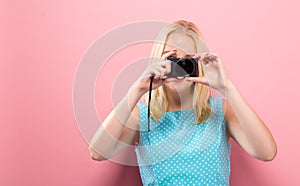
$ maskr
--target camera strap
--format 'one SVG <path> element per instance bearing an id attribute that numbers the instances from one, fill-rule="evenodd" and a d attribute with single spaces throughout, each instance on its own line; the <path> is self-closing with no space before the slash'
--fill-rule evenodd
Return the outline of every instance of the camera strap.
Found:
<path id="1" fill-rule="evenodd" d="M 149 90 L 148 105 L 148 132 L 150 132 L 150 105 L 152 90 L 152 84 L 154 77 L 154 75 L 151 75 L 150 80 Z"/>

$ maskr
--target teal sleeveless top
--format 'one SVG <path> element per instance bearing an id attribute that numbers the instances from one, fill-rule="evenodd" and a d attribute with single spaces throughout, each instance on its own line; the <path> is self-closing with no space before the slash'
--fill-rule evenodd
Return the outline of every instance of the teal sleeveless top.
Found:
<path id="1" fill-rule="evenodd" d="M 147 112 L 147 106 L 140 102 L 137 104 L 140 112 L 140 133 L 139 144 L 135 144 L 135 150 L 140 173 L 143 185 L 149 185 L 153 186 L 160 185 L 195 185 L 199 186 L 204 185 L 229 185 L 230 169 L 230 158 L 231 146 L 227 139 L 226 130 L 222 105 L 222 98 L 218 97 L 209 97 L 209 103 L 212 109 L 210 119 L 198 124 L 193 123 L 196 119 L 196 115 L 193 110 L 183 110 L 168 112 L 161 116 L 160 120 L 156 121 L 151 118 L 150 129 L 148 133 Z"/>

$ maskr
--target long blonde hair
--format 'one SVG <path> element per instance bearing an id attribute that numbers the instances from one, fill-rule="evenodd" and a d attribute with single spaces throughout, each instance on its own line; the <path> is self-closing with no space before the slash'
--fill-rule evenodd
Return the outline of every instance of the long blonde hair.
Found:
<path id="1" fill-rule="evenodd" d="M 169 35 L 174 32 L 178 32 L 183 33 L 190 37 L 194 40 L 196 48 L 196 53 L 202 52 L 206 52 L 209 50 L 204 43 L 204 39 L 202 35 L 197 26 L 192 23 L 183 20 L 179 20 L 170 24 L 164 28 L 160 31 L 153 46 L 150 59 L 149 64 L 157 63 L 159 58 L 161 58 L 165 45 L 166 40 Z M 193 103 L 193 107 L 197 116 L 197 120 L 194 122 L 195 124 L 200 123 L 209 118 L 212 110 L 208 103 L 208 100 L 210 95 L 210 91 L 209 87 L 200 83 L 196 83 L 194 88 Z M 161 116 L 167 111 L 168 105 L 167 97 L 166 96 L 165 85 L 164 85 L 152 91 L 151 107 L 150 112 L 152 116 L 157 122 Z M 203 68 L 199 64 L 199 75 L 200 77 L 204 76 Z M 144 98 L 148 102 L 148 92 Z"/>

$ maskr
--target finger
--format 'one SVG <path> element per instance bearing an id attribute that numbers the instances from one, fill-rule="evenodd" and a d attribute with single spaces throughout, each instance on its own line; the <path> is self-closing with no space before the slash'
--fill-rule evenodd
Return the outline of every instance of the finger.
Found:
<path id="1" fill-rule="evenodd" d="M 210 52 L 209 55 L 209 56 L 213 56 L 215 57 L 219 56 L 215 53 Z"/>
<path id="2" fill-rule="evenodd" d="M 160 72 L 160 78 L 163 78 L 167 73 L 166 69 L 162 67 L 158 68 L 158 69 Z"/>
<path id="3" fill-rule="evenodd" d="M 203 58 L 203 59 L 207 59 L 216 61 L 217 62 L 218 55 L 214 53 L 206 53 Z"/>
<path id="4" fill-rule="evenodd" d="M 206 53 L 205 52 L 201 52 L 196 54 L 192 57 L 198 59 L 199 59 L 203 58 Z"/>
<path id="5" fill-rule="evenodd" d="M 166 75 L 167 74 L 171 72 L 171 64 L 172 62 L 168 60 L 167 60 L 165 64 Z"/>
<path id="6" fill-rule="evenodd" d="M 166 61 L 164 60 L 162 60 L 160 66 L 164 68 L 166 67 Z"/>
<path id="7" fill-rule="evenodd" d="M 189 82 L 191 82 L 200 83 L 205 85 L 209 85 L 208 81 L 206 77 L 189 77 L 185 80 Z"/>
<path id="8" fill-rule="evenodd" d="M 201 52 L 196 54 L 192 57 L 194 58 L 198 60 L 198 61 L 201 60 L 202 60 L 210 56 L 210 53 L 208 52 Z"/>
<path id="9" fill-rule="evenodd" d="M 202 53 L 201 56 L 201 60 L 207 59 L 209 57 L 209 53 L 205 52 L 207 53 Z"/>
<path id="10" fill-rule="evenodd" d="M 173 50 L 168 52 L 164 54 L 163 54 L 161 58 L 164 59 L 165 59 L 170 56 L 176 53 L 177 51 L 178 50 Z"/>
<path id="11" fill-rule="evenodd" d="M 154 67 L 152 71 L 155 75 L 155 79 L 161 78 L 162 79 L 166 79 L 166 77 L 165 77 L 168 73 L 168 71 L 164 68 L 160 66 L 156 66 L 155 69 Z"/>
<path id="12" fill-rule="evenodd" d="M 167 78 L 167 73 L 168 75 L 171 71 L 171 61 L 167 60 L 164 60 L 164 64 L 160 65 L 162 66 L 158 68 L 161 73 L 161 74 L 160 78 L 165 79 Z"/>
<path id="13" fill-rule="evenodd" d="M 165 67 L 161 66 L 157 66 L 156 68 L 160 73 L 164 71 L 165 71 Z"/>
<path id="14" fill-rule="evenodd" d="M 152 69 L 150 73 L 152 75 L 154 75 L 154 79 L 158 79 L 156 78 L 160 77 L 160 71 L 157 69 Z"/>
<path id="15" fill-rule="evenodd" d="M 211 61 L 216 61 L 217 57 L 216 55 L 210 55 L 205 58 L 208 59 Z"/>
<path id="16" fill-rule="evenodd" d="M 168 78 L 168 76 L 164 75 L 166 76 L 161 77 L 161 79 L 165 79 L 164 80 Z"/>
<path id="17" fill-rule="evenodd" d="M 204 65 L 208 65 L 210 62 L 211 61 L 206 58 L 201 60 Z"/>

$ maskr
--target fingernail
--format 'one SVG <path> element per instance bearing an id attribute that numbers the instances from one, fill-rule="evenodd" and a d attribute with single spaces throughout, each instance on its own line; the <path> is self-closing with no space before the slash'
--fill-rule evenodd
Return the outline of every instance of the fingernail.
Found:
<path id="1" fill-rule="evenodd" d="M 173 50 L 173 52 L 177 52 L 177 50 Z"/>

